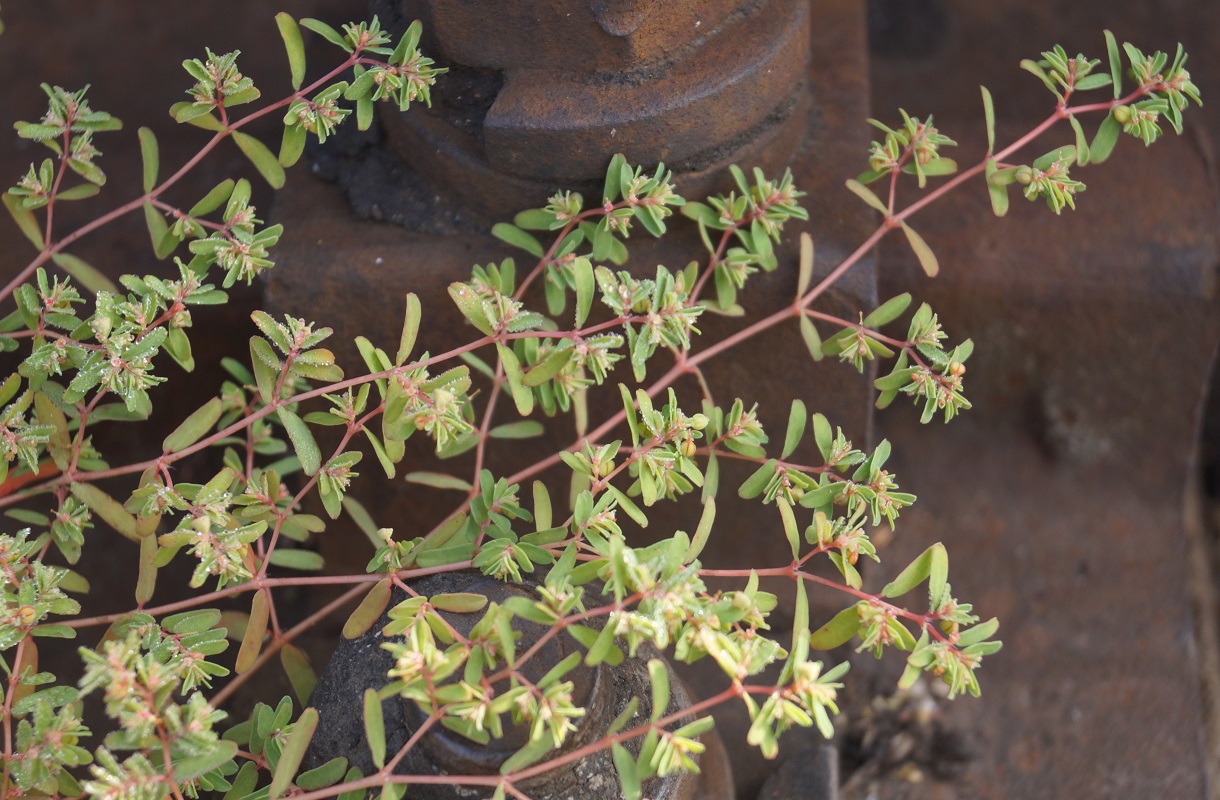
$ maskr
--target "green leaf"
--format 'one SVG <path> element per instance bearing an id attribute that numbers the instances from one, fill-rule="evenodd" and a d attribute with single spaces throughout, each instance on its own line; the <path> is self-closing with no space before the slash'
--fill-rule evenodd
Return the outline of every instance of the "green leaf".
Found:
<path id="1" fill-rule="evenodd" d="M 573 275 L 575 280 L 576 300 L 576 309 L 575 324 L 577 328 L 583 326 L 588 317 L 595 294 L 595 281 L 594 272 L 590 261 L 586 258 L 577 258 L 573 264 Z"/>
<path id="2" fill-rule="evenodd" d="M 81 285 L 91 292 L 105 291 L 118 294 L 119 290 L 111 280 L 100 271 L 80 258 L 65 252 L 60 252 L 52 255 L 52 260 Z"/>
<path id="3" fill-rule="evenodd" d="M 417 47 L 422 33 L 422 23 L 418 20 L 414 20 L 404 33 L 389 59 L 391 64 L 400 65 L 406 63 L 407 59 Z"/>
<path id="4" fill-rule="evenodd" d="M 520 420 L 515 422 L 503 424 L 490 429 L 488 433 L 489 437 L 503 439 L 523 439 L 536 437 L 542 435 L 544 431 L 542 423 L 534 420 Z"/>
<path id="5" fill-rule="evenodd" d="M 169 229 L 163 217 L 150 202 L 144 202 L 143 207 L 146 224 L 156 257 L 163 258 L 169 254 L 164 252 L 166 235 Z"/>
<path id="6" fill-rule="evenodd" d="M 468 284 L 461 282 L 454 282 L 449 285 L 448 292 L 456 305 L 465 318 L 481 332 L 487 336 L 493 333 L 490 323 L 483 309 L 482 301 Z"/>
<path id="7" fill-rule="evenodd" d="M 237 183 L 232 179 L 225 179 L 211 190 L 187 212 L 188 216 L 197 217 L 211 213 L 227 202 L 234 191 Z"/>
<path id="8" fill-rule="evenodd" d="M 534 398 L 532 390 L 525 385 L 520 363 L 512 349 L 498 342 L 496 346 L 501 359 L 511 392 L 519 414 L 526 417 L 532 412 L 534 405 Z"/>
<path id="9" fill-rule="evenodd" d="M 332 759 L 320 766 L 302 773 L 293 781 L 300 789 L 311 791 L 331 786 L 342 780 L 348 768 L 347 758 L 341 756 Z M 292 645 L 285 645 L 285 651 Z"/>
<path id="10" fill-rule="evenodd" d="M 281 366 L 279 361 L 266 340 L 259 336 L 255 336 L 250 338 L 251 362 L 257 387 L 261 398 L 264 403 L 270 404 L 273 400 Z"/>
<path id="11" fill-rule="evenodd" d="M 324 559 L 320 554 L 309 550 L 299 549 L 286 549 L 282 547 L 278 547 L 269 554 L 268 559 L 272 565 L 303 571 L 320 571 L 324 566 Z"/>
<path id="12" fill-rule="evenodd" d="M 275 155 L 260 140 L 239 131 L 233 131 L 232 136 L 238 146 L 260 173 L 270 186 L 276 189 L 282 188 L 285 182 L 285 176 L 284 169 Z"/>
<path id="13" fill-rule="evenodd" d="M 1045 170 L 1058 161 L 1075 160 L 1076 156 L 1074 145 L 1066 145 L 1048 152 L 1035 160 L 1032 164 L 1033 168 L 1037 170 Z"/>
<path id="14" fill-rule="evenodd" d="M 865 317 L 862 324 L 867 327 L 876 328 L 886 324 L 899 317 L 910 305 L 912 298 L 910 293 L 904 293 L 890 299 Z"/>
<path id="15" fill-rule="evenodd" d="M 730 164 L 729 170 L 740 192 L 744 196 L 748 196 L 750 192 L 748 182 L 741 168 L 735 164 Z"/>
<path id="16" fill-rule="evenodd" d="M 196 442 L 209 432 L 219 420 L 223 411 L 223 404 L 220 398 L 213 398 L 189 416 L 169 435 L 163 441 L 162 453 L 173 453 L 183 450 Z"/>
<path id="17" fill-rule="evenodd" d="M 988 159 L 985 168 L 985 177 L 993 212 L 998 217 L 1004 217 L 1008 209 L 1008 194 L 1007 185 L 1000 185 L 991 180 L 998 170 L 994 159 Z"/>
<path id="18" fill-rule="evenodd" d="M 278 159 L 279 163 L 285 168 L 293 166 L 300 158 L 303 153 L 307 139 L 307 132 L 304 127 L 296 125 L 286 125 L 283 131 Z"/>
<path id="19" fill-rule="evenodd" d="M 800 240 L 799 269 L 797 294 L 798 298 L 803 297 L 807 290 L 812 279 L 815 256 L 815 251 L 813 239 L 808 233 L 801 233 Z"/>
<path id="20" fill-rule="evenodd" d="M 385 766 L 386 742 L 384 723 L 382 711 L 382 703 L 375 688 L 367 688 L 363 695 L 363 714 L 365 734 L 375 766 L 380 769 Z"/>
<path id="21" fill-rule="evenodd" d="M 637 765 L 635 760 L 628 750 L 620 743 L 614 742 L 612 746 L 612 758 L 618 775 L 621 792 L 623 800 L 640 800 L 642 796 L 642 787 Z"/>
<path id="22" fill-rule="evenodd" d="M 812 357 L 816 361 L 820 361 L 824 356 L 821 340 L 814 323 L 807 315 L 801 313 L 800 320 L 800 329 L 803 340 Z"/>
<path id="23" fill-rule="evenodd" d="M 611 485 L 607 487 L 607 492 L 614 497 L 619 507 L 641 528 L 647 528 L 649 523 L 645 513 L 626 493 Z"/>
<path id="24" fill-rule="evenodd" d="M 429 603 L 437 609 L 443 611 L 455 613 L 473 613 L 481 610 L 487 606 L 488 602 L 487 596 L 482 594 L 457 592 L 434 595 L 429 598 Z"/>
<path id="25" fill-rule="evenodd" d="M 748 478 L 741 485 L 738 491 L 739 496 L 745 499 L 751 499 L 760 495 L 770 481 L 776 470 L 777 464 L 776 459 L 769 459 L 763 464 Z"/>
<path id="26" fill-rule="evenodd" d="M 309 661 L 309 657 L 305 652 L 289 641 L 285 641 L 279 652 L 279 663 L 293 688 L 293 693 L 303 706 L 312 694 L 317 684 L 317 674 Z"/>
<path id="27" fill-rule="evenodd" d="M 1069 122 L 1075 134 L 1075 147 L 1077 160 L 1077 164 L 1083 166 L 1089 163 L 1090 159 L 1090 154 L 1086 137 L 1083 129 L 1079 121 L 1075 115 L 1069 116 Z"/>
<path id="28" fill-rule="evenodd" d="M 342 507 L 375 547 L 379 547 L 384 543 L 378 531 L 378 527 L 363 504 L 350 495 L 344 495 L 342 502 Z"/>
<path id="29" fill-rule="evenodd" d="M 545 252 L 541 244 L 534 236 L 519 228 L 509 223 L 496 223 L 492 229 L 492 235 L 510 245 L 526 251 L 535 257 L 542 258 Z"/>
<path id="30" fill-rule="evenodd" d="M 575 352 L 568 341 L 562 341 L 560 346 L 555 348 L 541 361 L 533 365 L 523 376 L 524 386 L 531 387 L 539 386 L 557 376 L 571 359 Z"/>
<path id="31" fill-rule="evenodd" d="M 980 86 L 984 111 L 986 132 L 988 141 L 987 152 L 989 154 L 994 151 L 995 131 L 995 116 L 993 103 L 991 95 L 988 89 L 984 86 Z"/>
<path id="32" fill-rule="evenodd" d="M 999 626 L 999 621 L 995 617 L 989 620 L 975 625 L 965 630 L 960 633 L 957 642 L 959 648 L 967 647 L 986 640 L 995 634 Z"/>
<path id="33" fill-rule="evenodd" d="M 249 671 L 254 665 L 262 648 L 267 629 L 267 625 L 269 617 L 269 609 L 266 590 L 260 590 L 255 592 L 251 602 L 251 609 L 246 627 L 236 659 L 234 670 L 236 674 L 240 675 Z"/>
<path id="34" fill-rule="evenodd" d="M 936 543 L 928 548 L 914 560 L 892 581 L 882 589 L 881 596 L 888 598 L 897 597 L 907 593 L 936 572 L 937 580 L 942 588 L 947 570 L 947 553 L 941 543 Z"/>
<path id="35" fill-rule="evenodd" d="M 312 18 L 305 18 L 300 21 L 301 26 L 321 36 L 328 41 L 350 53 L 352 52 L 352 48 L 346 41 L 342 34 L 327 24 Z"/>
<path id="36" fill-rule="evenodd" d="M 604 202 L 613 202 L 618 199 L 620 192 L 622 171 L 627 165 L 624 154 L 618 153 L 613 156 L 608 166 L 605 178 L 603 196 Z"/>
<path id="37" fill-rule="evenodd" d="M 100 187 L 96 184 L 87 183 L 74 186 L 61 191 L 55 196 L 58 200 L 62 201 L 66 200 L 71 201 L 86 199 L 97 195 L 100 191 Z"/>
<path id="38" fill-rule="evenodd" d="M 388 478 L 393 479 L 396 475 L 396 469 L 394 461 L 387 452 L 379 438 L 370 430 L 366 426 L 364 433 L 368 439 L 382 468 Z"/>
<path id="39" fill-rule="evenodd" d="M 307 425 L 296 414 L 285 407 L 280 407 L 277 411 L 280 420 L 283 424 L 297 456 L 306 475 L 313 476 L 321 466 L 321 452 L 314 438 Z"/>
<path id="40" fill-rule="evenodd" d="M 258 780 L 258 769 L 254 762 L 248 761 L 242 765 L 233 781 L 231 789 L 224 795 L 222 800 L 241 800 L 253 792 Z"/>
<path id="41" fill-rule="evenodd" d="M 428 471 L 412 471 L 405 476 L 406 481 L 441 489 L 449 489 L 461 491 L 469 491 L 472 487 L 468 481 L 451 475 Z"/>
<path id="42" fill-rule="evenodd" d="M 32 210 L 25 208 L 22 204 L 22 198 L 6 192 L 2 197 L 4 204 L 20 230 L 37 249 L 41 250 L 44 245 L 42 229 Z"/>
<path id="43" fill-rule="evenodd" d="M 1107 29 L 1103 31 L 1106 44 L 1114 99 L 1120 99 L 1122 91 L 1122 63 L 1117 42 L 1112 32 Z"/>
<path id="44" fill-rule="evenodd" d="M 865 186 L 858 181 L 853 179 L 848 179 L 845 183 L 847 188 L 863 200 L 871 207 L 880 212 L 888 217 L 889 213 L 887 206 L 878 196 Z"/>
<path id="45" fill-rule="evenodd" d="M 706 545 L 712 530 L 716 512 L 715 498 L 710 496 L 705 498 L 703 505 L 703 510 L 694 536 L 685 554 L 683 563 L 690 563 L 698 557 Z"/>
<path id="46" fill-rule="evenodd" d="M 794 399 L 791 405 L 789 418 L 785 436 L 784 446 L 781 455 L 781 459 L 785 459 L 793 453 L 799 444 L 805 432 L 807 413 L 804 403 L 799 399 Z"/>
<path id="47" fill-rule="evenodd" d="M 1062 97 L 1056 84 L 1037 62 L 1029 59 L 1022 59 L 1019 64 L 1022 69 L 1034 75 L 1040 79 L 1048 89 L 1058 97 Z"/>
<path id="48" fill-rule="evenodd" d="M 418 296 L 414 293 L 407 293 L 406 298 L 406 308 L 403 327 L 400 337 L 400 341 L 395 361 L 395 366 L 400 366 L 405 363 L 415 345 L 422 317 L 421 303 Z"/>
<path id="49" fill-rule="evenodd" d="M 224 739 L 211 743 L 208 747 L 200 749 L 197 754 L 185 757 L 179 755 L 173 759 L 172 770 L 173 779 L 180 784 L 188 782 L 216 769 L 231 761 L 236 755 L 238 748 L 237 743 Z"/>
<path id="50" fill-rule="evenodd" d="M 1075 91 L 1089 91 L 1111 85 L 1112 80 L 1109 74 L 1105 73 L 1095 73 L 1086 76 L 1075 83 Z"/>
<path id="51" fill-rule="evenodd" d="M 647 664 L 652 692 L 652 707 L 650 716 L 651 722 L 657 722 L 665 713 L 669 706 L 670 696 L 669 671 L 664 661 L 654 658 L 649 660 Z"/>
<path id="52" fill-rule="evenodd" d="M 298 720 L 293 724 L 292 729 L 284 745 L 269 788 L 268 796 L 269 800 L 277 800 L 289 786 L 299 767 L 315 731 L 318 721 L 318 712 L 313 707 L 305 709 Z"/>
<path id="53" fill-rule="evenodd" d="M 1119 138 L 1121 131 L 1121 126 L 1110 112 L 1101 124 L 1089 148 L 1091 164 L 1101 163 L 1109 158 Z"/>
<path id="54" fill-rule="evenodd" d="M 828 420 L 822 413 L 814 413 L 812 419 L 816 443 L 824 460 L 828 461 L 832 454 L 833 443 L 834 435 Z"/>
<path id="55" fill-rule="evenodd" d="M 348 618 L 342 629 L 343 638 L 350 640 L 360 637 L 370 629 L 382 615 L 386 608 L 391 597 L 393 586 L 391 578 L 386 578 L 373 585 L 357 607 Z"/>
<path id="56" fill-rule="evenodd" d="M 553 748 L 550 736 L 545 735 L 535 741 L 530 741 L 500 765 L 499 772 L 504 775 L 510 774 L 536 763 Z"/>
<path id="57" fill-rule="evenodd" d="M 939 271 L 939 266 L 935 254 L 919 234 L 903 221 L 901 227 L 910 245 L 915 253 L 924 272 L 930 277 L 935 277 Z"/>
<path id="58" fill-rule="evenodd" d="M 136 519 L 124 509 L 120 503 L 97 487 L 91 484 L 73 483 L 71 487 L 71 493 L 87 506 L 108 525 L 130 540 L 139 542 L 141 537 L 138 535 Z"/>
<path id="59" fill-rule="evenodd" d="M 304 46 L 298 25 L 290 15 L 284 12 L 280 12 L 274 17 L 284 43 L 289 63 L 291 76 L 291 85 L 294 90 L 299 90 L 305 74 L 306 63 Z"/>
<path id="60" fill-rule="evenodd" d="M 844 644 L 857 634 L 859 626 L 859 615 L 854 604 L 838 612 L 833 618 L 811 634 L 809 638 L 809 646 L 819 650 L 831 650 Z"/>
<path id="61" fill-rule="evenodd" d="M 156 184 L 159 167 L 159 148 L 154 132 L 146 127 L 140 127 L 137 132 L 141 151 L 143 175 L 143 189 L 145 193 L 150 192 Z"/>
<path id="62" fill-rule="evenodd" d="M 30 633 L 36 637 L 51 639 L 76 639 L 76 628 L 71 628 L 63 624 L 39 624 L 41 625 L 30 629 Z"/>
<path id="63" fill-rule="evenodd" d="M 775 500 L 780 513 L 786 537 L 789 543 L 794 561 L 799 557 L 800 545 L 800 536 L 799 531 L 792 508 L 783 495 L 777 495 Z"/>

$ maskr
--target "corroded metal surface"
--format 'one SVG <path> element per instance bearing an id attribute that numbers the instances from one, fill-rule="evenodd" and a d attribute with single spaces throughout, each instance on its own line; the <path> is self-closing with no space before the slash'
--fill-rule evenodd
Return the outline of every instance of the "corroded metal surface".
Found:
<path id="1" fill-rule="evenodd" d="M 607 153 L 623 152 L 632 163 L 670 165 L 688 191 L 707 193 L 713 176 L 735 160 L 773 170 L 785 165 L 806 133 L 811 96 L 806 80 L 810 32 L 808 3 L 798 0 L 727 3 L 723 0 L 703 0 L 660 9 L 646 2 L 563 2 L 494 4 L 378 0 L 373 5 L 394 29 L 417 17 L 426 21 L 424 45 L 451 69 L 448 97 L 440 91 L 430 114 L 383 108 L 380 117 L 389 148 L 443 197 L 488 220 L 540 202 L 560 187 L 592 191 L 599 187 Z M 573 49 L 588 57 L 573 58 Z"/>

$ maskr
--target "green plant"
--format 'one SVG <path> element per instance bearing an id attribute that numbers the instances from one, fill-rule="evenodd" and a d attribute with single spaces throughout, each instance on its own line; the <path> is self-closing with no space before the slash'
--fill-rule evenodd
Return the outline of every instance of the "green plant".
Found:
<path id="1" fill-rule="evenodd" d="M 189 371 L 191 308 L 225 302 L 225 289 L 273 267 L 271 251 L 283 231 L 256 218 L 247 181 L 225 181 L 184 213 L 160 196 L 225 139 L 232 139 L 272 186 L 280 187 L 311 133 L 322 141 L 353 112 L 360 128 L 370 125 L 374 101 L 426 102 L 439 71 L 418 52 L 418 22 L 394 44 L 375 21 L 334 30 L 312 19 L 300 23 L 347 53 L 326 75 L 307 84 L 299 23 L 277 16 L 291 66 L 292 94 L 235 120 L 232 109 L 260 98 L 231 53 L 183 64 L 197 84 L 171 114 L 213 134 L 197 155 L 162 182 L 155 135 L 141 128 L 145 193 L 65 235 L 55 233 L 56 205 L 93 196 L 105 182 L 92 136 L 121 127 L 79 93 L 47 86 L 48 113 L 16 129 L 54 152 L 4 195 L 5 205 L 38 254 L 1 292 L 15 307 L 0 323 L 0 346 L 21 362 L 0 387 L 0 507 L 25 528 L 1 536 L 4 754 L 0 796 L 178 797 L 211 792 L 231 797 L 332 796 L 380 787 L 388 798 L 441 777 L 392 774 L 416 737 L 395 754 L 386 751 L 377 693 L 413 698 L 432 713 L 418 735 L 441 723 L 477 742 L 500 735 L 508 719 L 530 725 L 530 742 L 495 776 L 442 776 L 502 796 L 524 797 L 516 782 L 610 748 L 625 796 L 638 798 L 647 777 L 694 768 L 712 707 L 743 702 L 754 720 L 747 739 L 771 756 L 784 729 L 815 725 L 829 738 L 845 664 L 828 667 L 808 656 L 860 638 L 860 650 L 907 652 L 903 685 L 931 672 L 957 692 L 979 693 L 975 669 L 998 648 L 996 620 L 981 621 L 952 595 L 944 546 L 934 544 L 875 595 L 862 590 L 857 560 L 878 557 L 865 528 L 894 521 L 914 500 L 886 470 L 888 442 L 866 454 L 796 398 L 778 448 L 746 399 L 720 405 L 707 388 L 699 409 L 680 407 L 671 384 L 766 329 L 795 320 L 813 359 L 834 355 L 862 370 L 866 360 L 894 358 L 888 374 L 876 381 L 882 407 L 903 393 L 922 406 L 922 421 L 970 408 L 961 390 L 970 340 L 952 346 L 927 304 L 912 313 L 904 338 L 880 332 L 910 309 L 910 295 L 895 297 L 852 322 L 814 309 L 811 304 L 891 230 L 901 229 L 929 275 L 939 263 L 908 219 L 947 192 L 982 174 L 996 214 L 1005 213 L 1011 183 L 1060 214 L 1084 188 L 1069 170 L 1108 157 L 1121 130 L 1150 144 L 1198 93 L 1177 57 L 1125 48 L 1136 88 L 1123 96 L 1118 44 L 1106 33 L 1109 70 L 1056 48 L 1025 64 L 1057 96 L 1048 119 L 1007 147 L 996 149 L 991 96 L 983 90 L 988 153 L 965 171 L 939 151 L 954 144 L 931 124 L 906 115 L 871 148 L 868 171 L 847 186 L 883 216 L 876 231 L 814 286 L 812 240 L 803 236 L 793 301 L 717 342 L 696 347 L 702 313 L 744 314 L 736 299 L 752 273 L 779 268 L 774 246 L 787 224 L 806 218 L 791 180 L 733 170 L 737 191 L 699 203 L 681 199 L 663 165 L 649 172 L 612 157 L 599 203 L 565 192 L 492 231 L 536 260 L 519 281 L 513 259 L 477 268 L 448 294 L 480 336 L 437 356 L 416 351 L 424 303 L 408 293 L 401 340 L 389 350 L 358 338 L 367 371 L 346 378 L 324 345 L 329 329 L 256 311 L 249 363 L 225 362 L 232 379 L 166 438 L 158 458 L 113 467 L 92 444 L 99 423 L 138 423 L 149 415 L 168 357 Z M 225 700 L 278 653 L 301 704 L 316 680 L 294 637 L 357 598 L 343 634 L 366 632 L 388 607 L 387 643 L 397 665 L 365 701 L 365 723 L 378 772 L 355 775 L 341 759 L 306 773 L 298 768 L 319 716 L 278 696 L 226 729 Z M 667 673 L 652 667 L 655 713 L 643 724 L 623 715 L 607 737 L 553 756 L 581 714 L 563 677 L 579 663 L 615 662 L 645 642 L 682 661 L 711 657 L 733 681 L 729 689 L 666 717 Z M 412 468 L 407 481 L 462 494 L 452 514 L 432 531 L 410 538 L 377 527 L 346 493 L 367 443 L 378 469 L 395 478 L 413 434 L 430 436 L 440 458 L 474 450 L 476 466 L 469 477 Z M 714 531 L 721 459 L 746 459 L 759 467 L 736 491 L 775 508 L 772 525 L 791 545 L 790 564 L 707 570 L 697 560 Z M 189 252 L 167 276 L 123 276 L 120 290 L 67 249 L 81 237 L 141 209 L 159 257 Z M 88 585 L 70 566 L 112 531 L 139 544 L 132 612 L 82 616 Z M 493 428 L 491 413 L 506 393 L 522 416 L 572 412 L 577 440 L 511 475 L 499 475 L 484 456 L 488 439 L 535 436 L 542 426 L 530 418 Z M 313 495 L 333 520 L 346 511 L 372 539 L 370 567 L 362 574 L 268 577 L 269 566 L 314 572 L 324 566 L 316 553 L 288 545 L 323 533 L 327 522 L 303 509 Z M 641 276 L 624 269 L 632 226 L 663 236 L 677 208 L 702 233 L 707 262 Z M 512 582 L 533 574 L 538 597 L 495 604 L 472 594 L 417 595 L 411 577 L 469 568 Z M 513 628 L 521 619 L 549 626 L 543 640 L 566 634 L 585 648 L 535 684 L 520 671 L 539 647 L 517 652 Z M 699 496 L 693 528 L 642 548 L 629 543 L 654 503 Z M 38 670 L 37 639 L 69 637 L 107 625 L 109 632 L 81 648 L 81 675 L 57 676 Z M 276 590 L 319 584 L 347 586 L 343 595 L 291 629 L 278 622 Z M 764 634 L 777 597 L 758 588 L 760 577 L 790 578 L 796 589 L 790 645 Z M 188 598 L 151 606 L 158 571 L 176 557 L 195 561 Z M 850 605 L 819 628 L 810 627 L 805 586 L 810 583 L 847 594 Z M 629 369 L 636 388 L 619 383 L 622 411 L 591 425 L 586 395 Z M 203 483 L 176 482 L 170 467 L 212 446 L 222 450 L 224 467 Z M 116 730 L 90 751 L 81 695 L 99 691 Z M 1009 159 L 1063 119 L 1077 138 L 1024 166 Z M 285 115 L 279 156 L 241 128 L 272 112 Z M 539 475 L 565 467 L 573 483 L 570 502 L 557 509 Z M 946 180 L 899 208 L 900 176 Z M 482 621 L 466 636 L 445 622 L 442 611 L 483 612 Z M 823 463 L 789 461 L 810 428 Z M 217 600 L 249 596 L 249 614 L 222 617 Z M 1076 93 L 1109 86 L 1114 99 L 1071 106 Z M 893 602 L 927 583 L 923 612 Z M 1077 117 L 1091 111 L 1106 115 L 1091 142 Z M 542 281 L 547 314 L 527 306 L 529 286 Z M 314 434 L 319 427 L 335 427 L 339 444 L 324 452 Z M 705 577 L 737 579 L 738 590 L 709 592 Z M 841 575 L 833 581 L 809 570 L 824 555 Z M 783 661 L 778 682 L 753 678 L 767 665 Z M 98 483 L 123 478 L 129 482 L 118 499 Z M 558 324 L 570 302 L 575 310 L 571 329 Z M 388 608 L 395 586 L 413 597 Z"/>

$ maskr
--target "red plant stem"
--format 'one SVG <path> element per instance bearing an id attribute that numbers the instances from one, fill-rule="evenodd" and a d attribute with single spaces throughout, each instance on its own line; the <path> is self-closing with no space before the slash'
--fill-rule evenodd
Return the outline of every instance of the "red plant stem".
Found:
<path id="1" fill-rule="evenodd" d="M 0 797 L 7 797 L 10 778 L 10 762 L 13 757 L 12 726 L 12 717 L 11 710 L 18 687 L 18 679 L 23 668 L 23 657 L 28 635 L 18 642 L 14 660 L 13 670 L 9 677 L 9 687 L 5 695 L 2 712 L 3 716 L 3 729 L 4 743 L 2 783 L 0 783 Z"/>
<path id="2" fill-rule="evenodd" d="M 55 201 L 65 173 L 70 151 L 71 125 L 75 120 L 75 102 L 73 108 L 66 121 L 68 126 L 62 135 L 61 150 L 58 160 L 58 165 L 47 205 L 46 224 L 44 234 L 44 249 L 50 245 L 52 234 Z"/>

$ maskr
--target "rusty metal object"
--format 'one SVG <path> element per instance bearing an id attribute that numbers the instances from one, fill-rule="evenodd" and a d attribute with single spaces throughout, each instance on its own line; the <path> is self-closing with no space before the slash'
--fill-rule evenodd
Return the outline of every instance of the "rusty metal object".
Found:
<path id="1" fill-rule="evenodd" d="M 837 800 L 839 783 L 839 754 L 836 748 L 830 745 L 822 745 L 786 759 L 766 782 L 756 800 L 791 800 L 796 797 L 805 800 Z"/>
<path id="2" fill-rule="evenodd" d="M 367 775 L 376 770 L 365 737 L 362 716 L 358 713 L 364 689 L 384 686 L 395 658 L 382 647 L 381 629 L 389 622 L 388 611 L 368 632 L 351 641 L 343 640 L 319 681 L 310 702 L 319 711 L 320 723 L 306 758 L 315 767 L 341 755 Z M 658 655 L 649 649 L 617 666 L 578 667 L 564 677 L 573 682 L 572 701 L 587 711 L 577 722 L 577 728 L 551 757 L 563 755 L 602 738 L 612 721 L 625 710 L 633 698 L 638 698 L 637 724 L 650 718 L 652 698 L 647 660 Z M 529 725 L 509 725 L 503 737 L 481 746 L 439 725 L 425 733 L 394 770 L 398 775 L 497 775 L 503 762 L 529 741 Z M 602 749 L 565 767 L 517 783 L 518 788 L 532 797 L 571 800 L 596 800 L 618 791 L 617 774 L 608 749 Z M 655 800 L 729 800 L 732 784 L 722 746 L 714 730 L 701 738 L 708 747 L 700 774 L 681 773 L 644 782 L 644 790 Z M 414 582 L 411 588 L 426 596 L 449 592 L 478 593 L 497 603 L 516 596 L 534 597 L 531 585 L 506 584 L 473 571 L 433 575 Z M 414 701 L 393 696 L 382 701 L 388 753 L 398 752 L 429 717 Z M 525 679 L 536 682 L 571 652 L 581 649 L 563 634 L 549 639 L 521 669 Z M 413 784 L 407 796 L 415 800 L 457 800 L 481 795 L 477 788 L 455 784 Z M 690 704 L 688 691 L 671 671 L 671 698 L 665 714 L 679 713 Z M 516 642 L 520 652 L 532 647 L 549 628 L 525 621 L 517 627 L 523 636 Z M 483 614 L 442 612 L 446 620 L 461 634 L 467 635 Z M 638 751 L 640 739 L 623 743 L 632 752 Z M 391 603 L 406 599 L 406 593 L 398 590 Z"/>
<path id="3" fill-rule="evenodd" d="M 809 5 L 801 0 L 729 3 L 723 0 L 683 3 L 676 12 L 644 2 L 518 2 L 490 5 L 466 2 L 377 0 L 374 5 L 391 27 L 402 27 L 414 17 L 425 19 L 425 46 L 452 69 L 451 76 L 462 88 L 446 97 L 438 91 L 434 110 L 426 115 L 383 108 L 380 117 L 390 149 L 433 186 L 439 196 L 489 220 L 538 204 L 560 187 L 597 191 L 608 153 L 623 152 L 633 164 L 668 163 L 688 192 L 707 193 L 713 175 L 735 160 L 774 171 L 788 162 L 808 127 L 811 95 L 805 77 L 809 55 Z"/>

